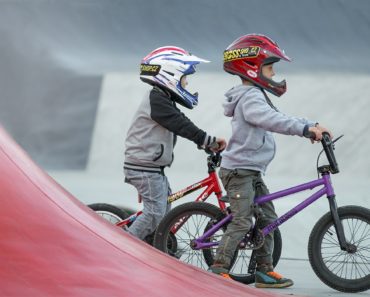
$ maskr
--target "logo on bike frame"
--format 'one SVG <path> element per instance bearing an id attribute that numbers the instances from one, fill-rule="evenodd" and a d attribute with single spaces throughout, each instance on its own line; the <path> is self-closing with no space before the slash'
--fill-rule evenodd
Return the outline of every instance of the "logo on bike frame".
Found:
<path id="1" fill-rule="evenodd" d="M 171 203 L 183 197 L 183 196 L 188 194 L 200 188 L 201 188 L 202 184 L 201 183 L 197 183 L 195 184 L 190 186 L 173 194 L 171 194 L 168 198 L 168 203 Z"/>

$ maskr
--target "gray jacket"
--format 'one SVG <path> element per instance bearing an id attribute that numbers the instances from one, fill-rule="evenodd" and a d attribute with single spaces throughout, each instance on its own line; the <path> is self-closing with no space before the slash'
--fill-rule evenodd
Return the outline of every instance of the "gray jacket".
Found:
<path id="1" fill-rule="evenodd" d="M 298 118 L 286 115 L 278 111 L 271 103 L 267 97 L 260 88 L 254 86 L 238 85 L 230 90 L 225 94 L 226 100 L 223 105 L 224 109 L 224 114 L 228 117 L 232 117 L 231 123 L 232 127 L 232 135 L 223 154 L 221 166 L 228 169 L 234 169 L 239 168 L 255 170 L 264 173 L 268 165 L 274 157 L 275 153 L 275 143 L 272 132 L 276 132 L 282 134 L 303 136 L 304 129 L 315 124 L 315 123 L 302 118 Z"/>
<path id="2" fill-rule="evenodd" d="M 144 98 L 137 111 L 128 132 L 125 143 L 125 159 L 124 168 L 128 169 L 153 172 L 162 172 L 163 167 L 170 166 L 173 160 L 173 149 L 175 145 L 177 135 L 188 139 L 196 143 L 199 147 L 207 145 L 211 141 L 211 137 L 192 123 L 176 106 L 171 94 L 155 86 Z"/>

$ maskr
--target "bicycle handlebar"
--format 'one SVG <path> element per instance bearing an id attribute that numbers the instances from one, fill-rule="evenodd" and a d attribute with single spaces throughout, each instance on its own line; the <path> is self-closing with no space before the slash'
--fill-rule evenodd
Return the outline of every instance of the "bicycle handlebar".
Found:
<path id="1" fill-rule="evenodd" d="M 334 154 L 334 141 L 331 140 L 330 135 L 328 132 L 323 132 L 322 135 L 321 143 L 325 152 L 328 162 L 329 160 L 330 172 L 334 174 L 339 172 L 339 168 Z M 315 140 L 317 135 L 313 132 L 309 131 L 308 130 L 306 135 L 304 135 L 304 136 L 313 140 Z"/>
<path id="2" fill-rule="evenodd" d="M 216 142 L 212 142 L 212 143 L 205 147 L 204 150 L 205 150 L 207 154 L 211 154 L 216 152 L 219 148 L 220 147 L 218 143 Z"/>
<path id="3" fill-rule="evenodd" d="M 331 174 L 332 173 L 334 174 L 339 172 L 339 168 L 334 154 L 334 143 L 331 139 L 329 133 L 325 132 L 323 132 L 322 135 L 321 143 L 325 152 L 327 158 L 329 162 Z"/>

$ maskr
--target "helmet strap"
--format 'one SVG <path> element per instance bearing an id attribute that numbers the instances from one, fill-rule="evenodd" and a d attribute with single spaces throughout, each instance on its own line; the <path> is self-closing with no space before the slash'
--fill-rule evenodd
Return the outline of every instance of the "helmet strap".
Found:
<path id="1" fill-rule="evenodd" d="M 268 103 L 271 108 L 278 112 L 280 111 L 275 107 L 270 99 L 266 93 L 264 89 L 261 88 L 262 93 L 263 93 L 267 103 Z"/>

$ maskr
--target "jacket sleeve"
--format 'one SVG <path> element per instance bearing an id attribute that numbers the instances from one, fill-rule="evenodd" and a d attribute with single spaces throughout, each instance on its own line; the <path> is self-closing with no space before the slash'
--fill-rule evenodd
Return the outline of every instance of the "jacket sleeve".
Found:
<path id="1" fill-rule="evenodd" d="M 269 131 L 289 135 L 295 135 L 302 136 L 303 134 L 304 127 L 311 124 L 311 122 L 306 120 L 290 116 L 275 110 L 270 107 L 262 95 L 257 91 L 248 93 L 242 104 L 243 113 L 245 120 L 251 124 L 262 128 Z"/>
<path id="2" fill-rule="evenodd" d="M 158 92 L 152 91 L 150 95 L 151 118 L 160 125 L 174 133 L 180 136 L 188 139 L 194 142 L 200 146 L 204 145 L 207 133 L 200 129 L 178 109 L 176 107 L 173 102 L 169 97 L 165 96 Z"/>

